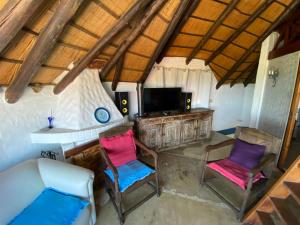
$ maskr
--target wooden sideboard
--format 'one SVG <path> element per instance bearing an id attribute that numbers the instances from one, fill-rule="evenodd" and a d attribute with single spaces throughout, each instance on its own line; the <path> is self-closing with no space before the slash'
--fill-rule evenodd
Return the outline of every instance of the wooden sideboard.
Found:
<path id="1" fill-rule="evenodd" d="M 136 124 L 137 138 L 150 148 L 160 151 L 188 144 L 199 141 L 203 139 L 210 138 L 213 112 L 213 110 L 207 109 L 194 109 L 190 112 L 182 113 L 175 113 L 170 115 L 164 116 L 158 116 L 140 117 L 136 119 Z"/>

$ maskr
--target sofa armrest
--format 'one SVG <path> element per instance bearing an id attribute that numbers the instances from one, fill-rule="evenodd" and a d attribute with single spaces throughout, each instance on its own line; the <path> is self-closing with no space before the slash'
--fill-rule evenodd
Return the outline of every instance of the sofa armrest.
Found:
<path id="1" fill-rule="evenodd" d="M 96 220 L 95 207 L 93 192 L 93 187 L 94 173 L 87 169 L 81 167 L 66 163 L 54 160 L 41 158 L 42 159 L 38 159 L 38 166 L 41 177 L 44 183 L 45 187 L 50 187 L 69 194 L 75 195 L 90 201 L 92 212 L 92 223 L 94 224 Z"/>

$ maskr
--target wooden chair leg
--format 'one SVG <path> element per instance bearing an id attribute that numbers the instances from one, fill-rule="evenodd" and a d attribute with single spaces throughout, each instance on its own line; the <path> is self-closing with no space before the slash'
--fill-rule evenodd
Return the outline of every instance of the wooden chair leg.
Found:
<path id="1" fill-rule="evenodd" d="M 159 197 L 161 193 L 159 185 L 159 179 L 157 171 L 155 176 L 156 182 L 156 189 L 157 197 Z"/>
<path id="2" fill-rule="evenodd" d="M 200 179 L 200 184 L 203 186 L 205 182 L 205 178 L 206 168 L 207 163 L 209 154 L 210 153 L 206 152 L 204 160 L 200 163 L 202 163 L 202 171 Z"/>
<path id="3" fill-rule="evenodd" d="M 249 179 L 246 192 L 244 193 L 244 197 L 241 208 L 240 212 L 238 214 L 238 219 L 240 222 L 243 218 L 247 205 L 248 201 L 251 191 L 253 183 L 253 177 L 249 177 L 251 178 Z"/>
<path id="4" fill-rule="evenodd" d="M 120 221 L 120 225 L 123 225 L 125 219 L 124 216 L 122 208 L 122 197 L 120 192 L 116 192 L 115 195 L 116 199 L 116 203 L 117 207 L 118 215 Z"/>

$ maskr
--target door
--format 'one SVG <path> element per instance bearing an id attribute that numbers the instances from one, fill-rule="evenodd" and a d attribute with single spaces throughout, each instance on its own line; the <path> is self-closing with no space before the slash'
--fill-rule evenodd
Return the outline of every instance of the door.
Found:
<path id="1" fill-rule="evenodd" d="M 296 81 L 294 93 L 293 95 L 291 107 L 289 115 L 288 122 L 284 138 L 282 149 L 279 160 L 278 166 L 282 169 L 284 169 L 285 164 L 292 140 L 293 132 L 296 123 L 297 117 L 298 107 L 300 99 L 300 65 L 299 63 L 297 79 Z"/>
<path id="2" fill-rule="evenodd" d="M 148 147 L 154 149 L 158 149 L 161 147 L 162 143 L 162 129 L 161 124 L 153 124 L 149 125 L 144 125 L 144 126 L 140 128 L 140 140 Z"/>
<path id="3" fill-rule="evenodd" d="M 175 121 L 168 123 L 164 123 L 162 128 L 163 144 L 162 144 L 164 148 L 167 147 L 178 146 L 180 143 L 180 130 L 181 126 L 180 125 L 180 121 Z"/>
<path id="4" fill-rule="evenodd" d="M 198 141 L 199 140 L 209 138 L 211 134 L 211 125 L 212 121 L 211 116 L 206 116 L 208 117 L 202 118 L 197 120 L 197 129 L 196 133 Z"/>
<path id="5" fill-rule="evenodd" d="M 197 120 L 193 119 L 189 119 L 191 120 L 184 120 L 182 121 L 181 132 L 181 143 L 187 143 L 192 142 L 196 140 L 196 132 Z"/>

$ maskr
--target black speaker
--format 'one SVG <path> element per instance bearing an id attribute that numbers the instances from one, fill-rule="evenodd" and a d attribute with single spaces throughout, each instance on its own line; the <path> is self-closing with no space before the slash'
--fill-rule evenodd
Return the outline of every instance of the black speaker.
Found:
<path id="1" fill-rule="evenodd" d="M 185 92 L 186 93 L 182 92 L 184 93 L 181 93 L 181 97 L 180 102 L 181 110 L 184 112 L 189 112 L 191 109 L 192 97 L 192 93 Z"/>
<path id="2" fill-rule="evenodd" d="M 129 107 L 128 96 L 128 92 L 115 92 L 115 103 L 117 107 L 123 116 L 129 114 Z"/>

